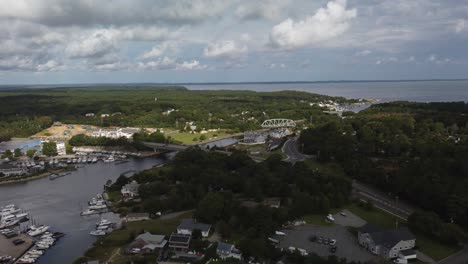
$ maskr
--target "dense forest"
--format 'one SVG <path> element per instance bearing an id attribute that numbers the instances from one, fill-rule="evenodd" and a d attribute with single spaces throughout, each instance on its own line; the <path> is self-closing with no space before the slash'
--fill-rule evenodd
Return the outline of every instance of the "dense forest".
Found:
<path id="1" fill-rule="evenodd" d="M 241 237 L 240 244 L 242 252 L 248 256 L 271 259 L 275 257 L 275 250 L 267 240 L 267 236 L 275 231 L 285 222 L 310 213 L 327 213 L 330 208 L 339 207 L 346 203 L 351 191 L 351 182 L 346 178 L 330 175 L 320 174 L 304 163 L 291 164 L 281 161 L 281 156 L 273 155 L 262 163 L 255 162 L 244 152 L 236 152 L 229 156 L 215 152 L 209 152 L 196 148 L 191 148 L 178 154 L 173 161 L 163 168 L 157 168 L 139 173 L 132 178 L 141 183 L 139 191 L 142 203 L 129 202 L 122 204 L 121 212 L 136 211 L 154 212 L 197 208 L 195 214 L 198 219 L 215 225 L 222 238 Z M 281 201 L 282 207 L 278 209 L 269 207 L 261 202 L 273 197 Z M 117 191 L 130 180 L 121 176 L 110 189 Z M 244 201 L 250 201 L 247 206 Z"/>
<path id="2" fill-rule="evenodd" d="M 304 152 L 313 155 L 321 162 L 340 164 L 348 175 L 355 179 L 375 185 L 386 192 L 412 202 L 423 209 L 437 213 L 443 220 L 439 220 L 428 213 L 422 213 L 412 219 L 433 219 L 438 221 L 453 222 L 468 229 L 468 103 L 421 103 L 393 102 L 373 106 L 356 114 L 351 114 L 342 120 L 330 122 L 326 124 L 318 125 L 302 132 L 300 139 L 303 145 Z M 439 238 L 444 235 L 433 227 L 431 232 L 438 233 Z"/>
<path id="3" fill-rule="evenodd" d="M 327 117 L 318 106 L 310 106 L 309 103 L 330 100 L 341 103 L 351 103 L 356 101 L 342 98 L 325 96 L 303 92 L 293 92 L 213 91 L 190 91 L 183 87 L 171 87 L 157 86 L 155 87 L 91 87 L 32 89 L 13 89 L 0 91 L 0 141 L 12 137 L 29 136 L 49 126 L 55 121 L 66 123 L 83 124 L 103 126 L 119 126 L 171 128 L 184 129 L 187 122 L 195 122 L 197 126 L 209 129 L 214 128 L 229 129 L 241 131 L 257 128 L 262 121 L 269 118 L 309 119 L 313 115 L 316 122 Z M 96 114 L 86 117 L 87 112 Z M 101 114 L 110 115 L 103 118 Z"/>

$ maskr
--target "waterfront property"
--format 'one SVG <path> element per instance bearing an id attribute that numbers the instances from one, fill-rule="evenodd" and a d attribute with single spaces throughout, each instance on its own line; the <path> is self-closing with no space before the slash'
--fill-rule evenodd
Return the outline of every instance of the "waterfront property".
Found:
<path id="1" fill-rule="evenodd" d="M 149 214 L 150 213 L 130 213 L 123 219 L 127 222 L 131 222 L 142 221 L 149 220 L 150 219 Z"/>
<path id="2" fill-rule="evenodd" d="M 179 234 L 192 235 L 193 230 L 200 230 L 203 237 L 208 237 L 210 232 L 211 226 L 212 225 L 197 222 L 197 220 L 193 218 L 186 218 L 188 219 L 183 219 L 180 224 L 177 228 L 177 233 Z"/>
<path id="3" fill-rule="evenodd" d="M 25 175 L 27 172 L 26 168 L 22 167 L 17 167 L 13 166 L 10 164 L 0 164 L 0 178 Z"/>
<path id="4" fill-rule="evenodd" d="M 389 230 L 383 230 L 380 228 L 371 224 L 367 224 L 358 230 L 358 236 L 359 244 L 369 250 L 373 254 L 381 256 L 385 258 L 397 258 L 401 251 L 402 251 L 414 248 L 416 240 L 415 236 L 405 227 Z"/>
<path id="5" fill-rule="evenodd" d="M 133 181 L 127 184 L 122 187 L 121 192 L 123 200 L 130 200 L 138 196 L 138 189 L 140 185 L 135 181 Z"/>
<path id="6" fill-rule="evenodd" d="M 141 234 L 135 238 L 135 239 L 130 245 L 128 248 L 128 253 L 137 254 L 159 253 L 160 251 L 166 247 L 167 241 L 164 235 L 154 235 L 148 232 Z"/>

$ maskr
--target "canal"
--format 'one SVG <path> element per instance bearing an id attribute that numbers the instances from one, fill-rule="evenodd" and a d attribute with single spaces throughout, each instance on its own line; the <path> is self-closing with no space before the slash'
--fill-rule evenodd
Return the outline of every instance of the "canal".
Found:
<path id="1" fill-rule="evenodd" d="M 53 264 L 58 263 L 62 264 L 71 263 L 89 248 L 96 239 L 88 234 L 100 219 L 99 215 L 80 217 L 80 211 L 85 207 L 88 200 L 103 191 L 103 187 L 107 180 L 115 181 L 121 173 L 131 170 L 141 171 L 163 163 L 163 159 L 154 158 L 135 159 L 123 164 L 104 163 L 88 164 L 67 176 L 52 181 L 47 178 L 40 179 L 27 182 L 7 185 L 0 185 L 0 205 L 14 204 L 30 213 L 37 225 L 49 225 L 52 231 L 64 232 L 66 235 L 53 247 L 42 256 L 37 263 L 42 264 Z M 111 213 L 104 216 L 108 218 L 118 218 Z"/>

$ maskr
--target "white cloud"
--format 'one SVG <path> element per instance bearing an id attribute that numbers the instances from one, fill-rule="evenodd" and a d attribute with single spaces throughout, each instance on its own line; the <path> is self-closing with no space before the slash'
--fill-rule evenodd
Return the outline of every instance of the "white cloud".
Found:
<path id="1" fill-rule="evenodd" d="M 143 71 L 156 70 L 197 70 L 206 69 L 207 67 L 206 65 L 202 65 L 199 61 L 195 60 L 189 61 L 179 61 L 175 59 L 167 57 L 159 58 L 155 60 L 144 62 L 139 62 L 136 68 Z"/>
<path id="2" fill-rule="evenodd" d="M 466 30 L 468 30 L 468 22 L 464 19 L 459 19 L 455 24 L 454 29 L 456 33 L 460 33 Z"/>
<path id="3" fill-rule="evenodd" d="M 209 44 L 204 50 L 204 56 L 213 58 L 217 57 L 230 58 L 234 58 L 245 55 L 248 51 L 248 47 L 245 45 L 240 45 L 235 42 L 236 41 L 231 40 L 227 40 Z"/>
<path id="4" fill-rule="evenodd" d="M 355 55 L 358 56 L 367 56 L 371 54 L 373 52 L 369 50 L 364 50 L 362 51 L 356 52 Z"/>
<path id="5" fill-rule="evenodd" d="M 107 30 L 98 30 L 89 35 L 82 37 L 68 44 L 65 51 L 67 55 L 71 58 L 80 58 L 97 57 L 101 57 L 111 52 L 115 51 L 116 48 L 112 33 Z"/>
<path id="6" fill-rule="evenodd" d="M 146 60 L 149 59 L 153 59 L 162 56 L 165 52 L 169 51 L 173 51 L 176 50 L 176 44 L 166 42 L 159 45 L 155 46 L 150 50 L 146 52 L 139 56 L 139 58 Z"/>
<path id="7" fill-rule="evenodd" d="M 335 0 L 327 3 L 327 7 L 318 9 L 314 15 L 306 17 L 305 19 L 296 22 L 289 18 L 279 24 L 274 26 L 270 34 L 270 45 L 277 48 L 290 49 L 316 44 L 336 37 L 346 32 L 350 26 L 350 21 L 356 17 L 357 13 L 356 9 L 346 10 L 346 0 Z"/>
<path id="8" fill-rule="evenodd" d="M 250 1 L 241 4 L 237 7 L 235 11 L 235 15 L 242 20 L 248 20 L 267 19 L 271 20 L 275 19 L 279 17 L 282 11 L 290 2 L 289 0 L 265 0 L 263 1 Z"/>

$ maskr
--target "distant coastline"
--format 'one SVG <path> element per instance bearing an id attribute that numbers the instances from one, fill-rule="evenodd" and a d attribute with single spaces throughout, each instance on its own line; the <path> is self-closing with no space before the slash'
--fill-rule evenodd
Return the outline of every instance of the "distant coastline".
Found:
<path id="1" fill-rule="evenodd" d="M 0 89 L 17 88 L 49 88 L 72 87 L 85 87 L 104 86 L 102 87 L 111 86 L 173 86 L 196 85 L 227 85 L 272 84 L 310 84 L 343 83 L 386 83 L 409 82 L 440 82 L 463 81 L 468 81 L 467 77 L 458 79 L 400 79 L 393 80 L 389 79 L 363 80 L 329 80 L 307 81 L 251 81 L 229 82 L 145 82 L 137 83 L 139 82 L 119 83 L 78 83 L 48 84 L 1 84 Z"/>

